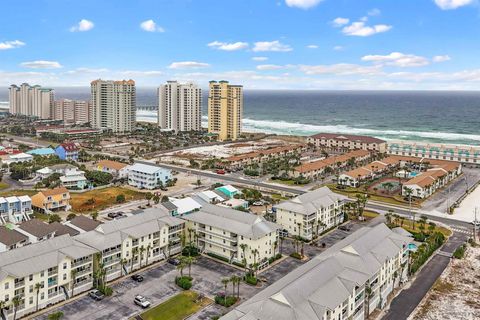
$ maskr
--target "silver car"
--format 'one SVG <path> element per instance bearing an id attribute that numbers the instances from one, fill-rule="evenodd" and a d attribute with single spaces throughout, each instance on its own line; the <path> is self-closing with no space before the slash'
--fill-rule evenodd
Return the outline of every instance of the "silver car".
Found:
<path id="1" fill-rule="evenodd" d="M 134 303 L 139 306 L 143 308 L 148 308 L 151 304 L 152 303 L 143 296 L 141 295 L 136 295 L 134 299 Z"/>

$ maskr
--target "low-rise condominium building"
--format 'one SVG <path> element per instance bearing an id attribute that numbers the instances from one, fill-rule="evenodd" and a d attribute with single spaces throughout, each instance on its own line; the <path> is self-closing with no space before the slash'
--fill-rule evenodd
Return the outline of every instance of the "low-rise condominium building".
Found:
<path id="1" fill-rule="evenodd" d="M 408 246 L 410 239 L 391 230 L 384 223 L 373 227 L 366 227 L 358 230 L 344 239 L 338 242 L 318 256 L 289 273 L 231 311 L 219 319 L 224 320 L 331 320 L 342 319 L 361 320 L 365 319 L 376 310 L 385 307 L 388 298 L 394 287 L 398 286 L 400 281 L 405 280 L 408 263 Z"/>
<path id="2" fill-rule="evenodd" d="M 341 134 L 324 133 L 320 133 L 311 136 L 307 138 L 307 142 L 312 144 L 318 147 L 326 148 L 334 150 L 347 150 L 360 149 L 382 153 L 385 153 L 387 150 L 387 145 L 386 141 L 374 137 L 357 135 Z"/>
<path id="3" fill-rule="evenodd" d="M 292 199 L 284 201 L 275 206 L 276 212 L 276 221 L 290 236 L 299 236 L 305 239 L 311 240 L 325 230 L 338 225 L 344 222 L 344 206 L 347 201 L 347 197 L 333 192 L 327 187 L 322 187 L 298 196 Z"/>
<path id="4" fill-rule="evenodd" d="M 195 233 L 199 248 L 201 252 L 213 254 L 222 258 L 230 262 L 245 263 L 249 266 L 258 261 L 260 269 L 268 265 L 268 259 L 276 255 L 278 240 L 278 232 L 282 227 L 266 220 L 260 216 L 220 206 L 204 203 L 200 209 L 182 217 L 182 219 L 187 220 L 186 230 L 191 230 Z M 186 239 L 194 236 L 186 233 Z"/>
<path id="5" fill-rule="evenodd" d="M 8 222 L 13 223 L 17 223 L 29 220 L 32 212 L 32 199 L 28 196 L 24 195 L 21 196 L 0 197 L 0 225 L 4 224 Z"/>

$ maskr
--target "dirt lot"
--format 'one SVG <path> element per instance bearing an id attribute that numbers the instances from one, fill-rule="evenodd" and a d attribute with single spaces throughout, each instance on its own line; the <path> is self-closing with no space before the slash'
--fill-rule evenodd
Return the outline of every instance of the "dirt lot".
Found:
<path id="1" fill-rule="evenodd" d="M 125 197 L 126 201 L 136 200 L 145 198 L 144 194 L 131 190 L 119 187 L 110 187 L 105 189 L 95 190 L 90 191 L 83 193 L 71 193 L 71 202 L 70 202 L 73 211 L 81 213 L 90 212 L 104 209 L 115 204 L 116 204 L 116 197 L 122 193 Z"/>
<path id="2" fill-rule="evenodd" d="M 421 304 L 415 311 L 410 318 L 416 320 L 445 319 L 480 319 L 480 272 L 480 247 L 470 247 L 469 245 L 465 258 L 460 260 L 456 259 L 452 260 L 448 267 L 437 281 Z"/>

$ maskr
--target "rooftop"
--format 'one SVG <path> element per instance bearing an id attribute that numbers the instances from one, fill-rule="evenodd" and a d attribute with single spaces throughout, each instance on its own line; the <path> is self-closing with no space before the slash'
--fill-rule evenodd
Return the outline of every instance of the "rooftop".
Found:
<path id="1" fill-rule="evenodd" d="M 318 139 L 331 139 L 341 141 L 355 141 L 363 143 L 385 143 L 386 141 L 384 140 L 369 136 L 355 135 L 343 134 L 321 133 L 313 135 L 312 134 L 311 138 Z"/>
<path id="2" fill-rule="evenodd" d="M 325 208 L 338 202 L 346 201 L 348 199 L 347 197 L 333 192 L 327 187 L 322 187 L 317 189 L 298 196 L 292 199 L 284 201 L 279 204 L 275 206 L 276 208 L 301 214 L 305 215 L 309 215 L 313 213 L 322 208 Z"/>
<path id="3" fill-rule="evenodd" d="M 28 240 L 27 236 L 15 230 L 11 230 L 4 226 L 0 226 L 0 243 L 1 243 L 8 247 L 19 242 Z"/>
<path id="4" fill-rule="evenodd" d="M 50 224 L 44 222 L 40 220 L 35 218 L 21 223 L 18 228 L 36 237 L 41 238 L 47 235 L 55 232 L 55 228 Z"/>
<path id="5" fill-rule="evenodd" d="M 384 223 L 373 227 L 367 227 L 360 229 L 334 245 L 321 254 L 288 274 L 251 298 L 220 319 L 225 320 L 298 320 L 302 319 L 321 320 L 327 310 L 332 310 L 343 303 L 352 293 L 355 287 L 359 287 L 376 274 L 386 260 L 396 257 L 410 241 L 409 238 L 392 231 Z"/>

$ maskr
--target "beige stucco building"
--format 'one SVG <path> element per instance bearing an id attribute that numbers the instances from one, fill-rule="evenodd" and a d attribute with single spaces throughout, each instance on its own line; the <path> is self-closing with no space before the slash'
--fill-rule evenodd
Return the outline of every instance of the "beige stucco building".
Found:
<path id="1" fill-rule="evenodd" d="M 229 140 L 235 141 L 240 138 L 242 130 L 243 106 L 243 86 L 237 85 L 230 85 L 228 81 L 210 81 L 209 86 L 208 109 L 208 132 L 218 134 L 218 140 L 222 141 Z"/>
<path id="2" fill-rule="evenodd" d="M 19 87 L 15 85 L 11 85 L 9 89 L 9 100 L 10 108 L 9 110 L 11 114 L 37 117 L 40 119 L 51 119 L 53 115 L 54 99 L 54 92 L 52 89 L 44 88 L 38 85 L 32 86 L 26 83 L 22 83 Z"/>

